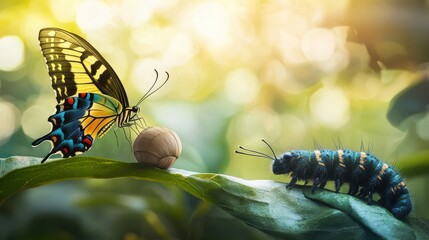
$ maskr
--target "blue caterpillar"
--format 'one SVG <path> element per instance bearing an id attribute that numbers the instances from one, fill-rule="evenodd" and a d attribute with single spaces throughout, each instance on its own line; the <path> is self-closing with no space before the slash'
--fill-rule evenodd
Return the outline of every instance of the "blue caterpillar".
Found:
<path id="1" fill-rule="evenodd" d="M 245 148 L 241 146 L 239 148 L 248 152 L 234 151 L 237 153 L 252 156 L 267 158 L 273 160 L 272 170 L 275 175 L 291 173 L 291 180 L 286 188 L 291 188 L 295 186 L 298 180 L 302 180 L 306 183 L 310 180 L 313 182 L 312 189 L 312 193 L 318 188 L 324 188 L 328 181 L 335 181 L 335 191 L 338 192 L 344 183 L 350 183 L 349 194 L 358 196 L 368 200 L 368 204 L 373 204 L 373 193 L 378 193 L 380 196 L 379 204 L 383 206 L 391 212 L 396 218 L 401 219 L 405 217 L 411 212 L 412 206 L 410 195 L 404 181 L 397 171 L 391 166 L 381 161 L 375 156 L 370 153 L 364 152 L 358 152 L 350 150 L 334 150 L 322 149 L 313 151 L 301 150 L 294 150 L 284 153 L 281 157 L 277 158 L 272 148 L 267 142 L 263 140 L 264 143 L 268 145 L 274 157 L 270 156 L 266 154 Z"/>

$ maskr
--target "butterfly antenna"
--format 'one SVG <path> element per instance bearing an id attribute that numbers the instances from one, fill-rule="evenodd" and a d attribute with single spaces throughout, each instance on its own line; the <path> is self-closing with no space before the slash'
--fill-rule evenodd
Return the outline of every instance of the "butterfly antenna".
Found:
<path id="1" fill-rule="evenodd" d="M 146 99 L 148 94 L 149 94 L 156 84 L 158 80 L 159 75 L 157 70 L 155 68 L 154 70 L 156 74 L 156 77 L 150 88 L 148 90 L 142 97 L 139 101 L 137 105 L 138 105 L 145 99 Z"/>
<path id="2" fill-rule="evenodd" d="M 149 89 L 138 102 L 136 105 L 137 106 L 147 98 L 156 92 L 165 85 L 168 81 L 170 76 L 168 72 L 165 72 L 167 76 L 165 81 L 159 86 L 156 89 L 152 90 L 155 86 L 158 80 L 159 75 L 157 70 L 155 68 L 154 70 L 156 74 L 156 78 L 154 82 L 150 88 Z"/>

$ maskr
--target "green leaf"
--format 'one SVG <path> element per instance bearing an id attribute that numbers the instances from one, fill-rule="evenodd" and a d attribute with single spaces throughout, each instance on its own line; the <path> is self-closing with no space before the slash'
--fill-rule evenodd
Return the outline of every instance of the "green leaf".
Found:
<path id="1" fill-rule="evenodd" d="M 339 209 L 340 211 L 348 213 L 351 217 L 378 235 L 388 239 L 414 239 L 415 237 L 411 229 L 401 221 L 390 216 L 390 214 L 386 209 L 379 206 L 372 206 L 364 203 L 357 198 L 348 195 L 335 193 L 328 191 L 321 191 L 313 194 L 309 191 L 305 191 L 305 196 L 311 199 L 319 201 L 324 203 L 331 207 Z"/>
<path id="2" fill-rule="evenodd" d="M 199 173 L 176 169 L 163 170 L 136 163 L 125 163 L 107 159 L 83 157 L 77 157 L 70 159 L 53 161 L 43 164 L 38 164 L 40 159 L 21 157 L 15 157 L 0 160 L 4 172 L 8 172 L 0 180 L 0 202 L 2 203 L 14 193 L 38 186 L 68 179 L 75 179 L 96 178 L 103 179 L 125 177 L 174 185 L 201 199 L 214 203 L 249 225 L 273 236 L 291 239 L 313 238 L 322 239 L 346 238 L 357 239 L 392 238 L 411 239 L 421 236 L 414 231 L 424 232 L 428 229 L 413 229 L 405 223 L 394 218 L 386 209 L 375 206 L 369 206 L 364 202 L 354 197 L 348 195 L 321 190 L 314 194 L 309 193 L 307 187 L 297 187 L 293 189 L 286 189 L 286 184 L 267 180 L 246 180 L 221 174 Z M 17 168 L 23 165 L 30 165 L 24 168 Z M 22 162 L 17 165 L 16 161 Z"/>

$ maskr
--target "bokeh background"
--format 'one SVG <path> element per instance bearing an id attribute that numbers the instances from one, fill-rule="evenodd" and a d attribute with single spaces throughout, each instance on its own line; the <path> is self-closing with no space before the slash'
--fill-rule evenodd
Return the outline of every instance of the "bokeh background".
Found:
<path id="1" fill-rule="evenodd" d="M 59 27 L 83 36 L 102 54 L 115 70 L 125 87 L 131 104 L 136 103 L 155 80 L 154 68 L 160 72 L 160 80 L 166 79 L 165 70 L 170 74 L 170 80 L 165 86 L 141 104 L 141 114 L 149 126 L 165 126 L 177 132 L 183 142 L 183 154 L 173 167 L 194 171 L 223 173 L 247 179 L 269 179 L 288 182 L 288 176 L 274 176 L 270 169 L 270 161 L 233 154 L 238 145 L 269 153 L 261 138 L 266 139 L 279 154 L 291 149 L 314 149 L 313 139 L 325 148 L 335 148 L 340 142 L 344 147 L 361 150 L 361 142 L 380 158 L 393 165 L 402 156 L 428 148 L 429 137 L 429 117 L 420 118 L 401 131 L 390 124 L 386 117 L 390 101 L 402 90 L 418 82 L 424 74 L 429 56 L 429 3 L 425 1 L 333 1 L 241 0 L 233 1 L 123 0 L 88 0 L 14 1 L 2 0 L 0 6 L 0 157 L 19 155 L 42 157 L 51 149 L 47 142 L 33 149 L 30 142 L 51 130 L 47 119 L 54 111 L 56 103 L 45 63 L 38 44 L 38 31 L 45 27 Z M 240 222 L 209 203 L 202 202 L 173 187 L 125 179 L 69 181 L 38 188 L 18 194 L 0 207 L 0 238 L 19 239 L 138 239 L 263 239 L 268 236 Z M 104 157 L 130 162 L 135 161 L 131 148 L 121 129 L 115 129 L 97 141 L 86 155 Z M 418 217 L 429 219 L 427 176 L 407 179 Z"/>

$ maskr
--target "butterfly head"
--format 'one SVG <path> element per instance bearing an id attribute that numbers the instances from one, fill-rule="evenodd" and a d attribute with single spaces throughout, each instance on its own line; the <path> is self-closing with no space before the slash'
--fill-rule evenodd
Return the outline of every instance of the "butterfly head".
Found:
<path id="1" fill-rule="evenodd" d="M 140 116 L 139 118 L 138 114 L 140 111 L 140 107 L 136 106 L 132 106 L 134 107 L 129 108 L 130 112 L 131 112 L 130 117 L 128 121 L 133 122 L 134 122 L 140 119 Z"/>
<path id="2" fill-rule="evenodd" d="M 140 111 L 140 107 L 136 106 L 135 106 L 128 108 L 129 114 L 130 112 L 128 122 L 134 122 L 141 119 L 138 114 Z"/>
<path id="3" fill-rule="evenodd" d="M 136 114 L 140 112 L 140 107 L 136 106 L 133 106 L 131 110 L 132 112 Z"/>

